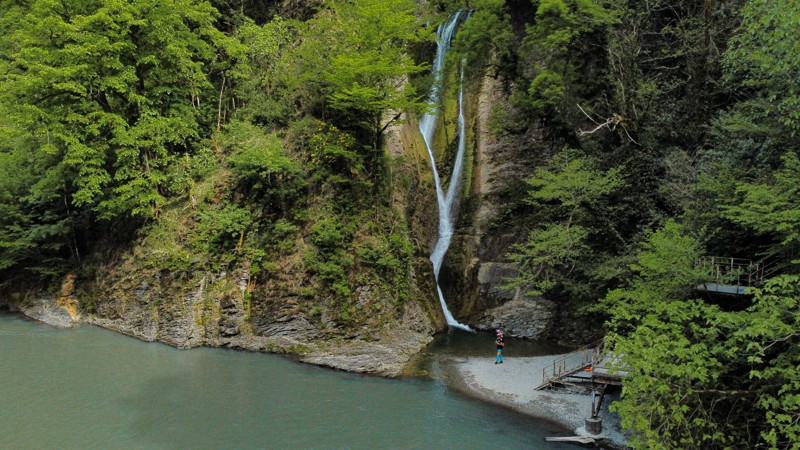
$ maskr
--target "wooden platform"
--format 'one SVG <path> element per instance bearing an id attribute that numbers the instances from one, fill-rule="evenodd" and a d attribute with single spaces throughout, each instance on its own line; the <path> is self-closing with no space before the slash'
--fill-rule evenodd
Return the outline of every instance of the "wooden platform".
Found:
<path id="1" fill-rule="evenodd" d="M 602 357 L 599 361 L 592 366 L 592 376 L 591 378 L 593 383 L 602 384 L 622 385 L 622 380 L 629 372 L 619 368 L 620 362 L 620 357 L 615 353 L 608 353 Z"/>
<path id="2" fill-rule="evenodd" d="M 601 341 L 566 355 L 559 359 L 554 361 L 552 366 L 543 368 L 541 383 L 533 390 L 541 390 L 556 386 L 582 386 L 592 389 L 600 388 L 605 385 L 622 385 L 622 380 L 628 372 L 619 368 L 620 362 L 619 356 L 612 352 L 603 353 L 604 343 Z"/>

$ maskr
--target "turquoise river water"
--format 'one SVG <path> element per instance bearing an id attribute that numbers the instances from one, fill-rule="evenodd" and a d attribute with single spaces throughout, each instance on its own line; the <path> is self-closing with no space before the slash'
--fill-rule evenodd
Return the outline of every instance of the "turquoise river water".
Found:
<path id="1" fill-rule="evenodd" d="M 148 343 L 85 324 L 72 330 L 60 330 L 0 311 L 0 449 L 140 449 L 359 448 L 534 449 L 577 448 L 544 442 L 544 436 L 559 434 L 558 430 L 519 414 L 473 400 L 450 390 L 443 381 L 428 378 L 390 379 L 352 374 L 302 364 L 281 356 L 210 348 L 178 350 L 162 344 Z M 432 346 L 428 353 L 455 348 L 450 337 Z"/>

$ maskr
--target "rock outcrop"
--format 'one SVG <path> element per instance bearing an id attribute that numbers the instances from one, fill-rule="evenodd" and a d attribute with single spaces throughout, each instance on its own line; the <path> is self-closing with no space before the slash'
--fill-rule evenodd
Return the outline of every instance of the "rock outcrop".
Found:
<path id="1" fill-rule="evenodd" d="M 94 314 L 84 316 L 84 321 L 148 341 L 160 341 L 176 347 L 185 349 L 201 346 L 237 348 L 253 351 L 285 353 L 298 355 L 302 361 L 349 371 L 371 373 L 386 376 L 398 376 L 411 357 L 429 343 L 435 330 L 433 324 L 419 302 L 407 302 L 397 324 L 385 328 L 376 333 L 366 330 L 361 334 L 339 336 L 325 328 L 325 321 L 312 321 L 307 313 L 297 310 L 278 309 L 272 314 L 249 319 L 245 300 L 247 292 L 238 288 L 224 293 L 208 287 L 209 277 L 200 277 L 189 294 L 176 298 L 170 295 L 176 288 L 157 274 L 152 280 L 144 281 L 133 291 L 119 290 L 116 295 L 100 301 Z M 224 279 L 240 279 L 242 274 L 226 274 Z M 218 276 L 213 282 L 218 286 L 223 278 Z M 185 289 L 186 281 L 178 284 Z"/>
<path id="2" fill-rule="evenodd" d="M 36 320 L 58 328 L 72 328 L 81 321 L 78 299 L 74 295 L 75 275 L 70 274 L 65 279 L 57 295 L 42 291 L 29 292 L 24 295 L 17 295 L 5 300 L 11 310 L 20 312 Z"/>

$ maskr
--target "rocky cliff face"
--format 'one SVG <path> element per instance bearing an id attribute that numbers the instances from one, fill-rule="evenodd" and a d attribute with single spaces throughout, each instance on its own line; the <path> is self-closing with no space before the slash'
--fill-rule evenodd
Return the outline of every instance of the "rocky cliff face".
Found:
<path id="1" fill-rule="evenodd" d="M 542 159 L 554 150 L 541 136 L 534 133 L 524 136 L 495 136 L 491 131 L 490 122 L 493 109 L 506 105 L 499 80 L 487 76 L 482 79 L 469 107 L 470 143 L 473 164 L 469 186 L 462 200 L 457 231 L 442 270 L 442 284 L 446 298 L 452 299 L 451 306 L 457 318 L 480 330 L 490 329 L 502 322 L 509 336 L 567 342 L 586 340 L 583 330 L 564 326 L 575 322 L 574 313 L 569 304 L 559 304 L 544 298 L 528 295 L 523 290 L 507 288 L 508 279 L 516 274 L 515 266 L 506 259 L 506 253 L 516 244 L 525 242 L 527 238 L 527 224 L 515 217 L 515 211 L 522 206 L 522 200 L 527 190 L 524 182 L 533 172 Z"/>
<path id="2" fill-rule="evenodd" d="M 27 293 L 16 293 L 7 298 L 0 299 L 0 307 L 7 307 L 13 311 L 20 312 L 34 319 L 59 328 L 70 328 L 80 323 L 81 319 L 79 312 L 79 303 L 74 294 L 75 282 L 75 275 L 68 275 L 57 295 L 46 292 L 37 294 Z"/>

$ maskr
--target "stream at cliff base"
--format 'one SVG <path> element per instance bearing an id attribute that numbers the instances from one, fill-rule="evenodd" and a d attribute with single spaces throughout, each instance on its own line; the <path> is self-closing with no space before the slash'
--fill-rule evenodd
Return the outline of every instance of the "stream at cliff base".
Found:
<path id="1" fill-rule="evenodd" d="M 524 416 L 467 398 L 449 389 L 444 382 L 430 378 L 390 379 L 346 373 L 302 364 L 280 356 L 210 348 L 178 350 L 162 344 L 144 342 L 86 324 L 71 330 L 60 330 L 0 311 L 0 448 L 182 448 L 421 448 L 528 449 L 577 448 L 545 442 L 543 437 L 562 433 Z"/>

